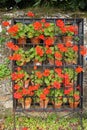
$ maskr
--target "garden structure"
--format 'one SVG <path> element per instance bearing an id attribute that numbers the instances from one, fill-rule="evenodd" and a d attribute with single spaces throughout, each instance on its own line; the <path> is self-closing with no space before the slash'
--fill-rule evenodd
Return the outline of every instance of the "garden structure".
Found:
<path id="1" fill-rule="evenodd" d="M 85 50 L 83 44 L 83 19 L 61 19 L 57 18 L 53 19 L 54 18 L 44 19 L 37 19 L 31 18 L 33 19 L 25 18 L 14 18 L 12 21 L 12 25 L 8 30 L 8 32 L 12 41 L 7 43 L 7 46 L 11 48 L 12 50 L 12 55 L 8 58 L 13 61 L 12 62 L 12 76 L 11 74 L 13 85 L 13 103 L 14 113 L 17 112 L 23 111 L 30 112 L 36 111 L 37 112 L 52 112 L 56 111 L 56 112 L 68 110 L 66 111 L 82 111 L 83 105 L 83 56 L 85 52 Z M 15 125 L 14 128 L 15 130 Z"/>

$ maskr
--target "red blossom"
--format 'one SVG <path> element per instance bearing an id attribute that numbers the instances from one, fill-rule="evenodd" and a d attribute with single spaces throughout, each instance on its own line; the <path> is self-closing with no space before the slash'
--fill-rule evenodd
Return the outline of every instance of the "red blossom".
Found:
<path id="1" fill-rule="evenodd" d="M 14 87 L 15 90 L 17 90 L 21 87 L 17 84 L 15 84 Z"/>
<path id="2" fill-rule="evenodd" d="M 17 33 L 19 29 L 18 25 L 14 25 L 10 27 L 7 31 L 8 33 L 14 36 L 16 36 L 16 32 Z"/>
<path id="3" fill-rule="evenodd" d="M 80 96 L 78 94 L 74 94 L 74 96 L 75 100 L 79 100 Z"/>
<path id="4" fill-rule="evenodd" d="M 29 130 L 27 129 L 29 128 L 25 127 L 20 130 Z"/>
<path id="5" fill-rule="evenodd" d="M 56 23 L 57 26 L 61 28 L 64 27 L 64 22 L 61 20 L 57 20 Z"/>
<path id="6" fill-rule="evenodd" d="M 77 73 L 83 72 L 83 68 L 80 66 L 79 66 L 75 69 Z"/>
<path id="7" fill-rule="evenodd" d="M 14 94 L 14 98 L 18 99 L 22 98 L 22 93 L 20 92 L 15 92 Z"/>
<path id="8" fill-rule="evenodd" d="M 36 48 L 35 49 L 37 54 L 42 57 L 44 53 L 44 52 L 40 46 L 36 46 Z"/>
<path id="9" fill-rule="evenodd" d="M 21 60 L 21 55 L 19 54 L 13 54 L 13 56 L 9 56 L 9 59 L 12 60 L 18 61 Z"/>
<path id="10" fill-rule="evenodd" d="M 37 66 L 35 64 L 34 69 L 35 70 L 37 70 Z"/>
<path id="11" fill-rule="evenodd" d="M 48 88 L 44 88 L 43 93 L 46 95 L 48 95 L 50 91 L 49 90 Z"/>
<path id="12" fill-rule="evenodd" d="M 39 79 L 42 78 L 42 73 L 40 72 L 36 72 L 36 75 Z"/>
<path id="13" fill-rule="evenodd" d="M 63 44 L 59 43 L 57 46 L 59 50 L 60 49 L 61 52 L 66 52 L 67 50 L 67 46 L 66 48 Z"/>
<path id="14" fill-rule="evenodd" d="M 67 42 L 65 43 L 66 47 L 71 47 L 72 45 L 72 43 L 71 42 Z"/>
<path id="15" fill-rule="evenodd" d="M 53 85 L 54 87 L 55 88 L 60 89 L 60 85 L 61 86 L 59 82 L 58 81 L 54 81 Z"/>
<path id="16" fill-rule="evenodd" d="M 45 72 L 44 70 L 43 74 L 45 77 L 49 76 L 50 72 L 50 70 L 49 69 L 45 69 Z"/>
<path id="17" fill-rule="evenodd" d="M 62 61 L 56 60 L 55 62 L 56 66 L 62 66 Z"/>
<path id="18" fill-rule="evenodd" d="M 45 100 L 46 99 L 46 95 L 44 94 L 40 94 L 40 98 L 41 100 Z"/>
<path id="19" fill-rule="evenodd" d="M 40 21 L 43 23 L 47 22 L 46 21 L 44 18 Z"/>
<path id="20" fill-rule="evenodd" d="M 7 21 L 3 21 L 2 24 L 4 26 L 9 26 L 11 24 Z"/>
<path id="21" fill-rule="evenodd" d="M 45 36 L 44 38 L 44 35 L 40 35 L 39 38 L 42 40 L 44 40 Z"/>
<path id="22" fill-rule="evenodd" d="M 53 44 L 54 42 L 54 38 L 50 37 L 49 37 L 44 40 L 44 41 L 47 46 L 49 46 Z"/>
<path id="23" fill-rule="evenodd" d="M 28 17 L 34 17 L 36 15 L 32 12 L 30 10 L 27 14 Z"/>
<path id="24" fill-rule="evenodd" d="M 46 54 L 52 54 L 52 52 L 51 48 L 47 47 L 46 48 Z"/>
<path id="25" fill-rule="evenodd" d="M 83 56 L 87 54 L 87 48 L 83 46 L 80 46 L 80 54 Z"/>
<path id="26" fill-rule="evenodd" d="M 34 29 L 37 30 L 41 30 L 42 28 L 42 24 L 38 21 L 37 21 L 33 23 Z"/>
<path id="27" fill-rule="evenodd" d="M 78 46 L 77 45 L 73 45 L 72 49 L 77 52 L 78 50 Z"/>
<path id="28" fill-rule="evenodd" d="M 61 53 L 59 52 L 55 52 L 55 54 L 54 54 L 56 59 L 60 60 L 62 57 Z"/>
<path id="29" fill-rule="evenodd" d="M 6 46 L 7 44 L 7 48 L 8 47 L 13 50 L 16 51 L 20 48 L 12 42 L 7 42 Z"/>
<path id="30" fill-rule="evenodd" d="M 50 23 L 46 22 L 44 25 L 46 28 L 50 26 Z"/>

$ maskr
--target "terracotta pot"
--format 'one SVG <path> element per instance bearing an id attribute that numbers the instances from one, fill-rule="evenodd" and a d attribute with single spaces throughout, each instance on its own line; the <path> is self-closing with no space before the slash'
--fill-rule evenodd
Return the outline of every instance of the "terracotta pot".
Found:
<path id="1" fill-rule="evenodd" d="M 54 65 L 54 59 L 50 59 L 50 57 L 48 60 L 50 65 Z"/>
<path id="2" fill-rule="evenodd" d="M 50 99 L 45 99 L 47 100 L 40 100 L 40 108 L 47 108 L 47 107 L 49 100 Z"/>
<path id="3" fill-rule="evenodd" d="M 23 38 L 19 38 L 18 40 L 18 44 L 22 45 L 25 44 L 26 44 L 26 38 L 25 37 Z"/>
<path id="4" fill-rule="evenodd" d="M 63 43 L 72 42 L 73 37 L 71 36 L 63 36 Z"/>
<path id="5" fill-rule="evenodd" d="M 54 104 L 54 108 L 61 108 L 62 104 L 62 102 L 56 103 L 56 102 L 52 104 Z"/>
<path id="6" fill-rule="evenodd" d="M 42 62 L 37 61 L 39 60 L 34 60 L 34 65 L 39 66 L 43 65 L 42 64 Z"/>
<path id="7" fill-rule="evenodd" d="M 27 79 L 24 84 L 24 87 L 27 88 L 28 88 L 30 80 L 31 79 Z"/>
<path id="8" fill-rule="evenodd" d="M 35 37 L 31 38 L 31 43 L 34 44 L 39 44 L 41 40 L 40 39 L 39 37 Z"/>
<path id="9" fill-rule="evenodd" d="M 79 102 L 71 102 L 69 103 L 70 107 L 71 108 L 77 108 L 79 104 Z"/>
<path id="10" fill-rule="evenodd" d="M 27 98 L 24 100 L 23 99 L 22 106 L 24 109 L 29 109 L 31 106 L 32 99 L 29 97 Z"/>

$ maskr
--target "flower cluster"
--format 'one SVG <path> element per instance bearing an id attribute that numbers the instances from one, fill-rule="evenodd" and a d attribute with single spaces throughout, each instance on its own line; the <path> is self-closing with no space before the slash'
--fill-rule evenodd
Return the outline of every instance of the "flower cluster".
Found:
<path id="1" fill-rule="evenodd" d="M 14 91 L 14 98 L 19 99 L 26 97 L 32 97 L 33 101 L 36 97 L 37 101 L 37 102 L 42 100 L 46 101 L 45 100 L 50 98 L 52 103 L 56 102 L 58 103 L 65 102 L 65 98 L 69 96 L 71 97 L 69 101 L 67 102 L 73 101 L 71 102 L 76 101 L 80 99 L 80 89 L 78 88 L 79 84 L 76 83 L 78 76 L 84 71 L 80 63 L 79 65 L 79 58 L 87 54 L 87 50 L 84 46 L 80 45 L 77 44 L 77 41 L 71 39 L 71 42 L 70 40 L 66 41 L 65 39 L 63 42 L 63 36 L 73 36 L 78 35 L 78 28 L 77 24 L 75 25 L 71 25 L 66 23 L 62 20 L 55 20 L 55 22 L 51 20 L 41 19 L 43 20 L 33 20 L 32 23 L 27 24 L 17 23 L 14 25 L 10 26 L 11 27 L 7 29 L 7 31 L 11 38 L 17 39 L 21 37 L 21 38 L 26 37 L 27 41 L 29 42 L 28 46 L 28 49 L 26 45 L 19 45 L 12 42 L 11 41 L 6 44 L 8 48 L 10 48 L 13 52 L 11 56 L 9 56 L 9 59 L 13 61 L 19 67 L 12 73 L 11 77 L 14 82 L 14 87 L 13 85 Z M 26 16 L 33 17 L 35 16 L 32 12 L 28 12 Z M 36 42 L 34 41 L 32 42 L 36 44 L 32 44 L 31 42 L 33 38 L 39 39 L 40 40 Z M 10 23 L 4 22 L 3 25 L 5 26 L 9 26 L 9 24 Z M 28 64 L 30 68 L 26 67 Z M 78 56 L 79 53 L 79 57 Z"/>

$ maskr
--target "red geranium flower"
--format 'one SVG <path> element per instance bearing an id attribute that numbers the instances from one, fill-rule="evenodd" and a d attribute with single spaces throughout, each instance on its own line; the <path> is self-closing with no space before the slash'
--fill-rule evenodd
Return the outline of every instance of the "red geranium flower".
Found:
<path id="1" fill-rule="evenodd" d="M 60 89 L 60 85 L 61 86 L 59 82 L 58 81 L 54 81 L 53 85 L 54 87 L 55 88 Z"/>
<path id="2" fill-rule="evenodd" d="M 67 42 L 65 43 L 66 47 L 71 47 L 72 45 L 72 43 L 71 42 Z"/>
<path id="3" fill-rule="evenodd" d="M 37 54 L 42 57 L 44 53 L 44 52 L 40 46 L 36 46 L 36 48 L 35 49 Z"/>
<path id="4" fill-rule="evenodd" d="M 6 46 L 7 44 L 7 48 L 8 47 L 13 50 L 16 51 L 20 48 L 12 42 L 7 42 Z"/>
<path id="5" fill-rule="evenodd" d="M 19 29 L 18 25 L 14 25 L 8 29 L 7 32 L 12 35 L 15 36 Z"/>
<path id="6" fill-rule="evenodd" d="M 78 46 L 77 45 L 73 45 L 72 49 L 77 52 L 78 50 Z"/>
<path id="7" fill-rule="evenodd" d="M 46 21 L 44 18 L 40 21 L 43 23 L 47 22 Z"/>
<path id="8" fill-rule="evenodd" d="M 14 98 L 18 99 L 22 98 L 22 93 L 20 92 L 15 92 L 14 94 Z"/>
<path id="9" fill-rule="evenodd" d="M 50 26 L 50 23 L 46 22 L 44 25 L 46 28 Z"/>
<path id="10" fill-rule="evenodd" d="M 46 54 L 52 54 L 52 52 L 51 48 L 47 47 L 46 48 Z"/>
<path id="11" fill-rule="evenodd" d="M 44 70 L 43 74 L 45 77 L 49 76 L 50 72 L 50 70 L 49 69 L 45 69 L 45 72 Z"/>
<path id="12" fill-rule="evenodd" d="M 55 52 L 55 54 L 54 54 L 56 59 L 61 59 L 62 57 L 61 53 L 59 52 Z"/>
<path id="13" fill-rule="evenodd" d="M 37 30 L 41 30 L 42 29 L 42 25 L 41 22 L 37 21 L 33 23 L 34 29 Z"/>
<path id="14" fill-rule="evenodd" d="M 67 50 L 67 46 L 66 48 L 63 44 L 59 43 L 57 46 L 59 50 L 60 49 L 61 52 L 66 52 Z"/>
<path id="15" fill-rule="evenodd" d="M 35 15 L 33 12 L 29 11 L 27 14 L 27 16 L 32 17 L 36 16 Z"/>
<path id="16" fill-rule="evenodd" d="M 62 66 L 62 61 L 56 60 L 55 62 L 56 66 Z"/>
<path id="17" fill-rule="evenodd" d="M 45 36 L 44 38 L 44 35 L 40 35 L 39 38 L 42 40 L 44 40 Z"/>
<path id="18" fill-rule="evenodd" d="M 44 40 L 44 41 L 47 46 L 49 46 L 53 44 L 54 42 L 54 38 L 49 37 Z"/>
<path id="19" fill-rule="evenodd" d="M 79 73 L 83 71 L 83 68 L 80 66 L 79 65 L 76 69 L 76 72 Z"/>
<path id="20" fill-rule="evenodd" d="M 13 54 L 13 56 L 9 56 L 9 59 L 12 60 L 19 61 L 21 59 L 21 55 L 19 54 Z"/>
<path id="21" fill-rule="evenodd" d="M 15 84 L 14 87 L 15 90 L 17 90 L 21 87 L 17 84 Z"/>
<path id="22" fill-rule="evenodd" d="M 40 98 L 41 100 L 45 100 L 46 99 L 46 95 L 44 94 L 40 94 Z"/>
<path id="23" fill-rule="evenodd" d="M 80 46 L 80 54 L 83 56 L 87 54 L 87 48 L 83 46 Z"/>
<path id="24" fill-rule="evenodd" d="M 56 23 L 57 26 L 61 28 L 64 27 L 64 22 L 61 20 L 57 20 Z"/>
<path id="25" fill-rule="evenodd" d="M 20 130 L 29 130 L 27 129 L 29 128 L 25 127 Z"/>
<path id="26" fill-rule="evenodd" d="M 36 72 L 36 75 L 39 79 L 42 78 L 42 73 L 40 72 Z"/>
<path id="27" fill-rule="evenodd" d="M 7 21 L 3 21 L 2 24 L 4 26 L 9 26 L 11 24 Z"/>
<path id="28" fill-rule="evenodd" d="M 44 88 L 43 93 L 46 95 L 48 95 L 50 91 L 49 90 L 48 88 Z"/>

